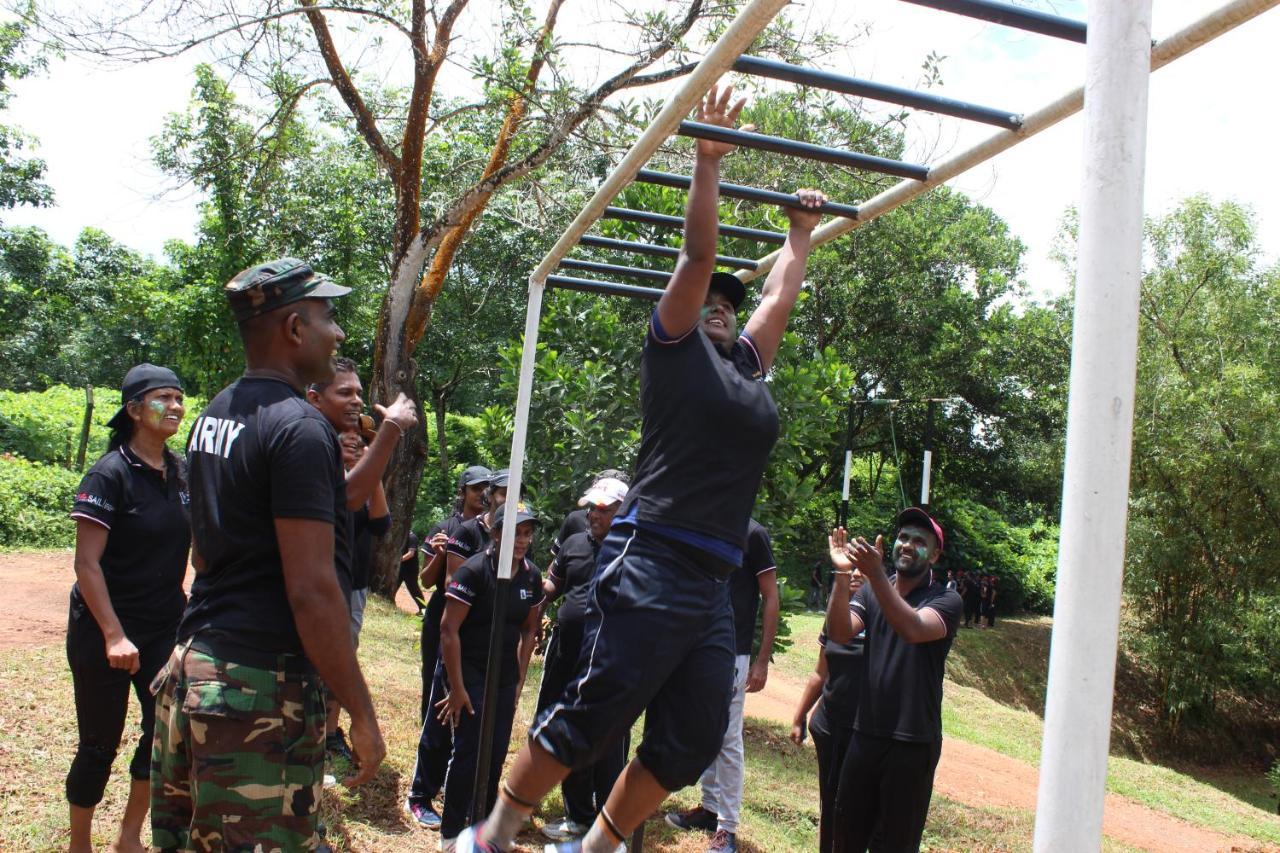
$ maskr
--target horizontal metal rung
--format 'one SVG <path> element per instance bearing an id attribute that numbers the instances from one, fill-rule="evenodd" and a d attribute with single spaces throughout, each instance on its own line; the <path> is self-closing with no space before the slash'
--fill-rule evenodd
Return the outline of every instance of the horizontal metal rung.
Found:
<path id="1" fill-rule="evenodd" d="M 901 177 L 924 181 L 928 176 L 928 167 L 871 155 L 848 151 L 761 134 L 691 121 L 682 121 L 677 131 L 680 135 L 717 141 L 755 149 Z"/>
<path id="2" fill-rule="evenodd" d="M 676 229 L 683 229 L 686 221 L 681 217 L 666 215 L 609 206 L 604 209 L 603 218 L 609 218 L 637 222 Z M 737 238 L 782 245 L 787 237 L 784 233 L 746 227 L 721 224 L 718 229 L 721 236 Z"/>
<path id="3" fill-rule="evenodd" d="M 902 105 L 930 112 L 972 120 L 1014 130 L 1021 126 L 1022 116 L 1010 111 L 991 108 L 913 90 L 789 64 L 784 62 L 743 55 L 734 63 L 734 71 L 816 87 L 845 94 Z"/>
<path id="4" fill-rule="evenodd" d="M 719 186 L 719 193 L 724 196 L 788 207 L 801 207 L 799 196 L 790 194 L 722 182 Z M 647 183 L 672 187 L 687 190 L 691 184 L 691 178 L 652 170 L 642 169 L 637 172 L 636 180 Z M 856 219 L 858 215 L 858 207 L 829 201 L 815 208 L 824 213 L 849 219 Z"/>
<path id="5" fill-rule="evenodd" d="M 585 235 L 579 239 L 580 245 L 668 258 L 677 258 L 680 250 L 672 247 L 631 241 L 626 241 L 589 235 Z M 717 255 L 716 260 L 717 265 L 753 270 L 756 268 L 756 260 Z"/>
<path id="6" fill-rule="evenodd" d="M 669 280 L 671 273 L 662 271 L 586 261 L 570 258 L 560 260 L 559 267 L 603 274 L 628 276 L 647 279 L 664 283 Z"/>
<path id="7" fill-rule="evenodd" d="M 546 284 L 551 287 L 612 296 L 618 296 L 643 299 L 656 302 L 661 296 L 664 291 L 660 289 L 642 287 L 624 284 L 591 280 L 565 276 L 551 275 L 546 278 Z"/>
<path id="8" fill-rule="evenodd" d="M 1072 41 L 1082 44 L 1086 43 L 1087 25 L 1083 22 L 991 0 L 904 0 L 910 3 L 955 13 L 986 21 Z"/>

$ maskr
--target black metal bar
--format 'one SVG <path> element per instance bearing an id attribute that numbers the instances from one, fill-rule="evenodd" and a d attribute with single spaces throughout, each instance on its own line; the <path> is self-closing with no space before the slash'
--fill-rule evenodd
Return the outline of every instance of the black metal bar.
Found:
<path id="1" fill-rule="evenodd" d="M 615 296 L 644 299 L 656 302 L 661 296 L 664 290 L 610 282 L 598 281 L 565 276 L 551 275 L 546 278 L 546 284 L 552 287 L 583 292 L 595 293 L 608 296 Z"/>
<path id="2" fill-rule="evenodd" d="M 636 222 L 675 229 L 683 229 L 685 224 L 683 217 L 673 216 L 610 206 L 605 209 L 603 217 Z M 786 235 L 784 233 L 753 228 L 720 224 L 719 235 L 781 245 L 785 242 Z"/>
<path id="3" fill-rule="evenodd" d="M 900 177 L 923 181 L 927 179 L 929 170 L 927 166 L 791 140 L 780 137 L 761 134 L 691 121 L 682 121 L 677 130 L 678 135 L 713 140 L 756 149 Z"/>
<path id="4" fill-rule="evenodd" d="M 628 276 L 647 279 L 661 282 L 665 284 L 670 278 L 670 272 L 610 264 L 599 263 L 569 258 L 565 258 L 559 262 L 559 267 L 603 274 Z"/>
<path id="5" fill-rule="evenodd" d="M 632 241 L 626 241 L 589 235 L 585 235 L 579 239 L 579 244 L 618 251 L 630 252 L 673 259 L 678 257 L 680 250 L 672 247 Z M 717 265 L 754 270 L 758 265 L 757 260 L 717 255 L 716 260 Z"/>
<path id="6" fill-rule="evenodd" d="M 743 55 L 734 63 L 734 70 L 744 73 L 812 86 L 846 94 L 907 106 L 930 112 L 968 119 L 1014 130 L 1022 125 L 1022 115 L 1010 111 L 991 108 L 913 90 L 840 75 L 825 71 L 806 68 L 779 61 Z"/>
<path id="7" fill-rule="evenodd" d="M 495 585 L 493 609 L 483 695 L 480 724 L 480 735 L 470 817 L 470 823 L 475 823 L 487 816 L 491 804 L 487 802 L 489 786 L 489 773 L 493 744 L 494 731 L 497 720 L 498 683 L 502 667 L 502 641 L 511 583 L 510 578 L 498 578 Z M 458 685 L 451 685 L 450 689 L 457 689 Z M 427 713 L 434 713 L 434 709 L 429 709 Z M 506 744 L 501 746 L 505 753 Z"/>
<path id="8" fill-rule="evenodd" d="M 904 0 L 906 2 L 950 12 L 999 24 L 1072 41 L 1082 44 L 1086 43 L 1087 27 L 1084 22 L 990 0 Z"/>
<path id="9" fill-rule="evenodd" d="M 787 207 L 801 207 L 798 196 L 790 194 L 722 182 L 719 186 L 720 194 L 724 196 Z M 691 178 L 652 170 L 642 169 L 637 173 L 636 180 L 643 182 L 687 190 L 691 184 Z M 859 209 L 855 206 L 829 202 L 821 204 L 817 209 L 828 214 L 853 219 L 857 218 Z"/>

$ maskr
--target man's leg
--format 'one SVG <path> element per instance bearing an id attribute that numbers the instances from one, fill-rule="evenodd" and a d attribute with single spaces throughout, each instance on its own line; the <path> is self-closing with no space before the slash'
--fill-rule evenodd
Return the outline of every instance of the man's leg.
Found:
<path id="1" fill-rule="evenodd" d="M 324 705 L 316 675 L 261 669 L 223 661 L 191 650 L 184 660 L 186 741 L 191 763 L 191 823 L 185 846 L 216 849 L 251 849 L 257 846 L 309 850 L 321 844 L 317 829 L 318 804 L 322 786 Z"/>
<path id="2" fill-rule="evenodd" d="M 855 731 L 852 736 L 841 769 L 836 795 L 835 813 L 832 825 L 832 848 L 835 853 L 864 853 L 867 849 L 877 825 L 882 819 L 880 812 L 883 764 L 886 752 L 893 741 L 867 736 Z"/>
<path id="3" fill-rule="evenodd" d="M 743 716 L 749 660 L 748 655 L 736 655 L 735 660 L 733 692 L 729 707 L 729 719 L 720 751 L 710 767 L 702 776 L 703 807 L 717 816 L 719 829 L 736 835 L 740 818 L 743 789 L 744 767 Z M 708 786 L 709 777 L 713 783 Z M 711 797 L 707 797 L 710 788 Z"/>
<path id="4" fill-rule="evenodd" d="M 929 743 L 914 743 L 890 741 L 882 766 L 881 833 L 876 846 L 877 853 L 913 853 L 919 849 L 930 803 L 935 769 L 940 756 L 941 742 Z"/>

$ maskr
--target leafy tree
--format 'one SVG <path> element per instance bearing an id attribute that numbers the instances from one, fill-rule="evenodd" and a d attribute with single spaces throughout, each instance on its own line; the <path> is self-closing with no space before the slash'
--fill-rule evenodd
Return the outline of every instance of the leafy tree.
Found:
<path id="1" fill-rule="evenodd" d="M 45 31 L 64 48 L 124 61 L 178 54 L 199 45 L 215 45 L 231 52 L 230 64 L 290 113 L 308 92 L 331 91 L 328 108 L 340 110 L 391 186 L 395 213 L 385 249 L 390 264 L 374 338 L 372 398 L 388 401 L 399 391 L 415 394 L 415 356 L 447 276 L 474 223 L 503 189 L 530 179 L 577 136 L 607 147 L 616 143 L 611 112 L 600 118 L 607 98 L 687 74 L 695 64 L 684 60 L 689 47 L 713 38 L 741 4 L 687 0 L 640 12 L 618 5 L 624 28 L 604 45 L 565 44 L 557 32 L 563 0 L 549 0 L 540 19 L 524 1 L 507 0 L 498 6 L 502 16 L 493 49 L 468 54 L 455 34 L 470 23 L 467 0 L 394 2 L 378 0 L 365 6 L 330 5 L 304 0 L 298 4 L 181 4 L 177 7 L 91 8 L 69 15 L 42 14 Z M 425 460 L 422 425 L 399 447 L 386 483 L 394 521 L 393 532 L 378 545 L 376 588 L 392 587 L 398 553 Z M 448 137 L 462 116 L 475 112 L 496 120 L 497 132 L 485 138 L 485 155 L 457 171 L 449 192 L 433 196 L 426 179 L 431 138 Z M 446 62 L 469 66 L 484 85 L 480 100 L 458 105 L 436 92 L 437 75 Z M 406 50 L 409 85 L 392 91 L 376 85 L 380 69 L 358 67 L 362 56 L 392 56 L 383 43 L 388 36 Z M 759 49 L 792 58 L 802 56 L 804 46 L 784 19 L 759 41 Z M 612 67 L 601 81 L 582 80 L 584 57 Z M 364 24 L 336 40 L 331 18 Z M 627 104 L 617 114 L 627 119 Z"/>
<path id="2" fill-rule="evenodd" d="M 1195 195 L 1147 226 L 1147 268 L 1142 285 L 1140 341 L 1126 586 L 1137 622 L 1130 641 L 1157 670 L 1163 694 L 1163 717 L 1171 734 L 1180 735 L 1187 724 L 1211 720 L 1222 690 L 1236 689 L 1258 698 L 1280 699 L 1280 680 L 1270 662 L 1280 639 L 1274 614 L 1280 585 L 1280 538 L 1280 437 L 1275 428 L 1280 361 L 1275 351 L 1278 285 L 1277 270 L 1261 266 L 1252 214 L 1238 205 Z"/>
<path id="3" fill-rule="evenodd" d="M 52 203 L 53 195 L 51 188 L 43 181 L 46 165 L 42 159 L 25 155 L 23 151 L 33 145 L 34 139 L 20 129 L 9 125 L 0 124 L 0 209 L 11 209 L 20 205 L 47 206 Z M 0 111 L 6 109 L 13 96 L 11 83 L 44 69 L 47 57 L 42 53 L 32 54 L 29 49 L 28 25 L 21 21 L 10 21 L 0 24 Z"/>

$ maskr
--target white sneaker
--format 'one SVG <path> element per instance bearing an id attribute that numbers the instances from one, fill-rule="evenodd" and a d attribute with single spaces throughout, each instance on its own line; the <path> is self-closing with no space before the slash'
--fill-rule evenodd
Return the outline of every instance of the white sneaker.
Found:
<path id="1" fill-rule="evenodd" d="M 558 821 L 544 825 L 541 831 L 544 836 L 555 842 L 561 842 L 583 837 L 589 831 L 590 826 L 572 821 L 567 816 Z"/>

